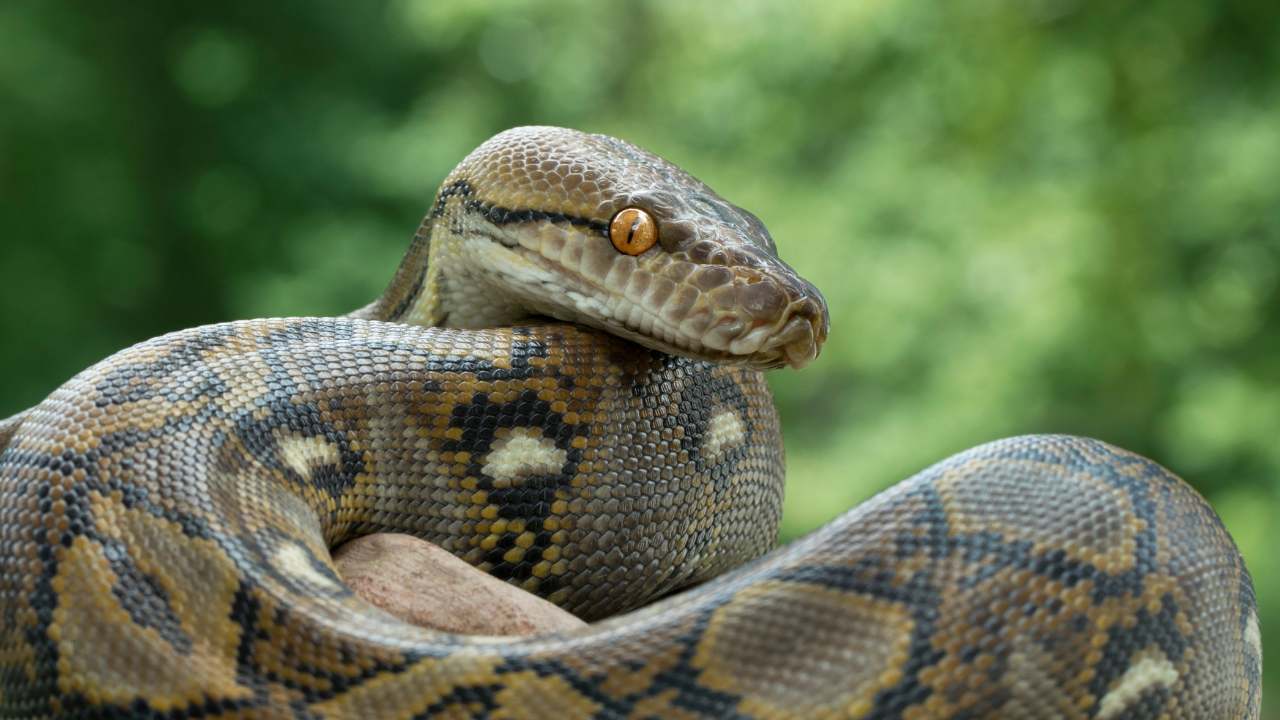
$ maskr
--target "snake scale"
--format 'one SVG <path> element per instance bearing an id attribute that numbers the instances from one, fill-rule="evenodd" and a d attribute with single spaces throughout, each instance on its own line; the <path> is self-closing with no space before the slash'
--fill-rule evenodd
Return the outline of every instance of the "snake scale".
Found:
<path id="1" fill-rule="evenodd" d="M 1239 719 L 1260 714 L 1261 644 L 1252 583 L 1232 540 L 1206 501 L 1153 462 L 1095 440 L 1032 435 L 989 443 L 940 462 L 785 548 L 773 550 L 784 488 L 780 427 L 761 370 L 813 360 L 827 334 L 828 314 L 822 295 L 781 261 L 763 224 L 675 166 L 624 141 L 557 128 L 519 128 L 499 134 L 475 150 L 446 178 L 386 293 L 349 317 L 252 320 L 179 331 L 126 349 L 77 375 L 36 407 L 0 425 L 8 443 L 0 459 L 0 711 L 3 718 L 955 718 Z M 383 531 L 410 532 L 594 622 L 584 630 L 522 639 L 452 636 L 401 623 L 352 594 L 335 572 L 329 549 L 355 536 Z"/>

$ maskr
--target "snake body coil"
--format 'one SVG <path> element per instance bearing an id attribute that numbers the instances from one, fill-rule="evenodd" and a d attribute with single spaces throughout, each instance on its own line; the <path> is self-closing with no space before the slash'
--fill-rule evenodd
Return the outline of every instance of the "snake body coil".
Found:
<path id="1" fill-rule="evenodd" d="M 84 371 L 31 410 L 0 426 L 9 439 L 0 456 L 0 706 L 1 717 L 578 718 L 1182 718 L 1202 720 L 1258 717 L 1262 649 L 1251 580 L 1220 520 L 1194 491 L 1154 463 L 1096 441 L 1056 436 L 1019 437 L 971 449 L 895 486 L 799 542 L 770 553 L 782 504 L 782 450 L 777 417 L 759 369 L 810 361 L 827 335 L 827 311 L 820 294 L 782 262 L 761 223 L 670 164 L 620 140 L 551 128 L 523 128 L 501 133 L 474 152 L 447 178 L 387 293 L 350 318 L 251 320 L 182 331 L 133 346 Z M 328 550 L 351 537 L 378 531 L 412 532 L 598 623 L 574 633 L 514 640 L 444 635 L 401 623 L 357 598 L 334 571 Z"/>

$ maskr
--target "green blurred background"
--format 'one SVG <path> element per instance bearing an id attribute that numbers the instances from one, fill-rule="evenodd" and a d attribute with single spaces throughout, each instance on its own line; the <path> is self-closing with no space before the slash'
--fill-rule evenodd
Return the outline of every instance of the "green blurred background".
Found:
<path id="1" fill-rule="evenodd" d="M 833 329 L 823 356 L 809 370 L 772 375 L 787 434 L 790 474 L 784 536 L 813 528 L 878 490 L 958 450 L 1005 435 L 1052 431 L 1096 436 L 1153 457 L 1187 478 L 1213 501 L 1246 555 L 1262 601 L 1265 643 L 1280 648 L 1279 558 L 1265 535 L 1280 515 L 1280 295 L 1280 4 L 1178 0 L 1146 2 L 879 0 L 775 3 L 607 2 L 226 2 L 188 5 L 148 0 L 113 4 L 5 2 L 0 18 L 0 417 L 33 404 L 73 373 L 120 347 L 169 330 L 232 318 L 341 313 L 361 305 L 382 289 L 442 176 L 470 149 L 497 130 L 520 124 L 557 124 L 620 135 L 675 161 L 766 221 L 787 260 L 827 293 Z"/>

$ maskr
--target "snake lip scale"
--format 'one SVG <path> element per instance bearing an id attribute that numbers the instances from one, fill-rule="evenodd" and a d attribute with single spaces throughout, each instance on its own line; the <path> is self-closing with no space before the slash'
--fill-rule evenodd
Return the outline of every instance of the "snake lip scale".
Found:
<path id="1" fill-rule="evenodd" d="M 76 375 L 35 407 L 0 423 L 0 718 L 582 718 L 943 719 L 1254 720 L 1260 714 L 1262 650 L 1253 583 L 1235 545 L 1211 507 L 1188 485 L 1154 462 L 1096 440 L 1056 435 L 1009 437 L 956 454 L 904 480 L 799 541 L 775 550 L 785 469 L 780 424 L 762 369 L 810 363 L 826 341 L 830 315 L 820 292 L 783 262 L 762 222 L 674 165 L 623 140 L 559 128 L 527 127 L 500 132 L 471 153 L 446 178 L 387 288 L 375 301 L 345 317 L 247 320 L 182 330 L 126 348 Z M 409 532 L 595 623 L 578 631 L 516 639 L 449 635 L 402 623 L 358 598 L 335 571 L 329 550 L 352 538 L 375 532 Z"/>

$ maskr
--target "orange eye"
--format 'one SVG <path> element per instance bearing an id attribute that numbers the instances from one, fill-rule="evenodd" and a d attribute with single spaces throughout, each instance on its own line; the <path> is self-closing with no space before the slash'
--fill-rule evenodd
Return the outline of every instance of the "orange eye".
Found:
<path id="1" fill-rule="evenodd" d="M 612 244 L 620 252 L 634 256 L 643 253 L 654 245 L 658 238 L 658 230 L 656 222 L 646 211 L 636 208 L 626 208 L 616 214 L 610 224 L 609 233 Z"/>

